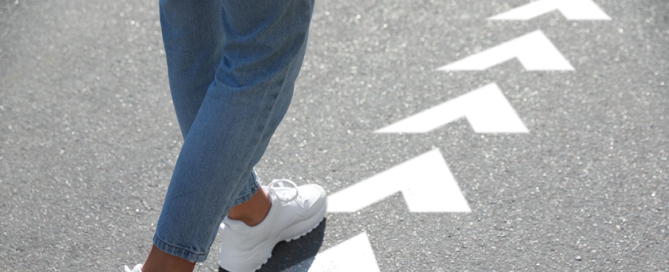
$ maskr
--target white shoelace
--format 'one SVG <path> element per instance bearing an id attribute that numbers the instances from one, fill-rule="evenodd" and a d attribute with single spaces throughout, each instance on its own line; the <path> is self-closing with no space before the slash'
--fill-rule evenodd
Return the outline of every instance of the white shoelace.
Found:
<path id="1" fill-rule="evenodd" d="M 302 198 L 299 194 L 298 188 L 296 184 L 290 180 L 284 179 L 275 179 L 267 185 L 270 194 L 272 194 L 278 199 L 282 202 L 282 205 L 288 205 L 291 201 L 295 201 L 302 209 L 303 207 L 303 203 Z M 285 187 L 285 182 L 293 188 Z M 273 185 L 279 185 L 277 187 Z"/>

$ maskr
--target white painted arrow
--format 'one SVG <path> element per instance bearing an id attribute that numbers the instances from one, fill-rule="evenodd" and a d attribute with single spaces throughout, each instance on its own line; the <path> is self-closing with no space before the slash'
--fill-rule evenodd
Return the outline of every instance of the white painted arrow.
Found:
<path id="1" fill-rule="evenodd" d="M 540 0 L 522 6 L 492 17 L 487 20 L 529 20 L 544 14 L 558 9 L 568 20 L 610 20 L 612 19 L 591 0 Z"/>
<path id="2" fill-rule="evenodd" d="M 515 58 L 517 58 L 526 70 L 575 70 L 558 50 L 544 34 L 541 30 L 538 30 L 488 49 L 460 60 L 454 63 L 438 68 L 437 70 L 445 71 L 456 70 L 485 70 L 491 67 Z"/>
<path id="3" fill-rule="evenodd" d="M 438 148 L 421 155 L 351 186 L 328 197 L 328 212 L 355 212 L 396 193 L 401 192 L 411 212 L 471 212 L 470 208 L 441 154 Z"/>
<path id="4" fill-rule="evenodd" d="M 360 234 L 340 244 L 335 246 L 316 256 L 308 271 L 311 272 L 376 272 L 380 271 L 366 232 Z"/>
<path id="5" fill-rule="evenodd" d="M 440 127 L 446 124 L 464 117 L 468 120 L 475 132 L 480 133 L 529 133 L 527 129 L 497 85 L 492 83 L 483 87 L 431 108 L 402 120 L 376 131 L 376 133 L 425 133 Z"/>

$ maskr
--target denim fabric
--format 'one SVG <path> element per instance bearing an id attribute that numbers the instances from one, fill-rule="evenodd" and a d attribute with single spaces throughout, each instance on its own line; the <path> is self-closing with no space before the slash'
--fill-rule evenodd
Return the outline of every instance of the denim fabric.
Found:
<path id="1" fill-rule="evenodd" d="M 249 199 L 258 189 L 257 177 L 253 169 L 264 153 L 272 135 L 287 111 L 292 97 L 295 81 L 299 73 L 306 49 L 308 31 L 314 4 L 313 0 L 160 0 L 160 19 L 167 61 L 170 90 L 184 142 L 171 179 L 153 240 L 156 246 L 167 253 L 195 262 L 205 261 L 221 223 L 231 207 Z"/>

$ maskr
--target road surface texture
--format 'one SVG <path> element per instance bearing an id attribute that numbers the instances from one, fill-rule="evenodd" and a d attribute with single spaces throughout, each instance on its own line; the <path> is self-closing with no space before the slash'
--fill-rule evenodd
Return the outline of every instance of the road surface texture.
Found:
<path id="1" fill-rule="evenodd" d="M 610 20 L 571 20 L 556 10 L 525 21 L 498 21 L 486 19 L 526 4 L 531 0 L 498 0 L 486 1 L 423 0 L 317 1 L 312 23 L 308 50 L 290 108 L 257 169 L 264 185 L 275 178 L 289 178 L 299 184 L 317 183 L 333 194 L 435 149 L 440 152 L 471 212 L 411 212 L 400 190 L 353 212 L 328 213 L 326 221 L 313 232 L 297 241 L 279 244 L 262 271 L 308 271 L 316 254 L 327 251 L 364 232 L 373 251 L 372 262 L 382 271 L 669 271 L 669 14 L 667 0 L 594 0 Z M 158 11 L 158 1 L 46 0 L 0 0 L 0 271 L 120 271 L 145 260 L 171 174 L 183 143 L 171 102 Z M 474 130 L 468 118 L 461 118 L 424 133 L 374 133 L 381 128 L 495 82 L 529 133 L 482 133 Z M 479 71 L 442 71 L 437 69 L 540 29 L 574 70 L 530 70 L 515 58 Z M 195 271 L 217 271 L 219 240 L 215 241 L 207 261 L 197 266 Z M 416 181 L 408 178 L 401 183 L 409 186 Z"/>

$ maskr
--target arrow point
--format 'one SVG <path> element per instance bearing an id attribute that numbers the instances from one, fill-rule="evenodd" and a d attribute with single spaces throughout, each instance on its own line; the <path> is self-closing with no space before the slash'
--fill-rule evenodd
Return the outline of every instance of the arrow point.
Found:
<path id="1" fill-rule="evenodd" d="M 328 197 L 328 212 L 354 212 L 369 206 L 385 198 L 398 192 L 402 192 L 403 197 L 408 207 L 411 212 L 455 212 L 470 211 L 469 207 L 446 163 L 439 149 L 434 149 L 391 168 L 353 185 Z"/>
<path id="2" fill-rule="evenodd" d="M 313 272 L 380 272 L 379 268 L 366 232 L 364 232 L 356 236 L 317 255 L 308 271 Z"/>
<path id="3" fill-rule="evenodd" d="M 522 122 L 509 102 L 495 83 L 491 83 L 483 87 L 404 119 L 381 129 L 376 133 L 426 133 L 464 117 L 467 119 L 475 132 L 480 133 L 526 133 L 529 131 Z"/>
<path id="4" fill-rule="evenodd" d="M 591 0 L 538 0 L 488 18 L 488 20 L 517 20 L 526 21 L 550 12 L 557 11 L 561 12 L 563 16 L 569 20 L 610 20 L 612 19 Z"/>

